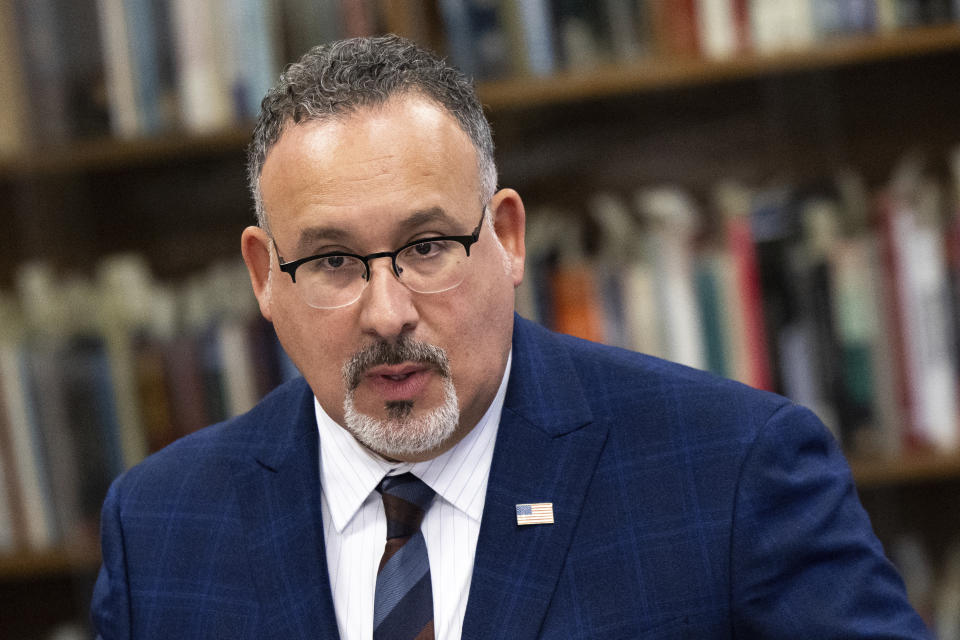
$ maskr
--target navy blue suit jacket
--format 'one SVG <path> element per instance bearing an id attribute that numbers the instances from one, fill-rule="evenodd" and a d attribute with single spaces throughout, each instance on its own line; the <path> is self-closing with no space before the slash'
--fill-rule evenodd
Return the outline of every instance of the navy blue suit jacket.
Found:
<path id="1" fill-rule="evenodd" d="M 830 434 L 810 412 L 776 396 L 653 358 L 555 335 L 518 317 L 514 331 L 512 372 L 494 453 L 462 638 L 632 638 L 928 638 L 924 625 L 907 604 L 901 580 L 886 559 L 857 498 L 848 467 Z M 249 413 L 180 440 L 122 476 L 111 488 L 103 509 L 103 563 L 92 607 L 95 626 L 104 639 L 132 638 L 331 639 L 337 636 L 321 527 L 317 434 L 312 393 L 301 379 L 278 388 Z M 553 502 L 555 525 L 517 526 L 516 503 Z"/>

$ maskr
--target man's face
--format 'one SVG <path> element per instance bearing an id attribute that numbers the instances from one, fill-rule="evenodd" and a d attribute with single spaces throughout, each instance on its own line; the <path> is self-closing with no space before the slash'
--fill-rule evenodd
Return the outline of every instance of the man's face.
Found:
<path id="1" fill-rule="evenodd" d="M 377 452 L 395 459 L 428 459 L 448 449 L 474 426 L 492 401 L 504 370 L 512 333 L 514 289 L 523 276 L 523 205 L 515 192 L 503 189 L 488 205 L 495 219 L 496 233 L 486 223 L 468 258 L 466 276 L 460 285 L 443 293 L 425 294 L 411 292 L 394 276 L 388 257 L 370 262 L 371 278 L 357 303 L 337 309 L 313 309 L 302 300 L 289 276 L 279 271 L 275 256 L 269 255 L 270 240 L 261 229 L 250 227 L 243 234 L 243 252 L 263 314 L 273 323 L 281 343 L 305 377 L 327 414 L 343 426 L 347 389 L 342 373 L 345 363 L 374 346 L 413 341 L 441 348 L 449 359 L 449 382 L 438 366 L 412 361 L 365 368 L 350 396 L 354 409 L 371 419 L 388 421 L 399 413 L 413 420 L 442 408 L 452 382 L 461 417 L 452 435 L 432 450 L 414 455 L 385 450 Z M 341 251 L 363 255 L 393 250 L 419 237 L 470 234 L 481 216 L 476 150 L 452 117 L 431 102 L 415 96 L 406 96 L 332 120 L 288 127 L 266 157 L 259 186 L 278 253 L 287 261 L 330 251 Z"/>

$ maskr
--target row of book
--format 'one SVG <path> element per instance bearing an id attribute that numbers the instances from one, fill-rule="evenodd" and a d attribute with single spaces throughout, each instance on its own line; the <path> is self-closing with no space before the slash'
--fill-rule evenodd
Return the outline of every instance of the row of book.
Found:
<path id="1" fill-rule="evenodd" d="M 866 455 L 896 455 L 907 449 L 955 450 L 960 444 L 960 425 L 958 421 L 960 306 L 960 151 L 954 158 L 951 183 L 930 178 L 918 159 L 907 158 L 887 187 L 870 192 L 853 171 L 817 185 L 753 188 L 726 183 L 700 198 L 677 188 L 649 187 L 630 195 L 599 193 L 591 197 L 584 210 L 536 209 L 528 216 L 526 277 L 517 297 L 521 313 L 559 331 L 660 356 L 783 394 L 813 409 L 835 432 L 850 452 Z"/>
<path id="2" fill-rule="evenodd" d="M 283 63 L 297 58 L 311 46 L 342 37 L 388 30 L 390 13 L 373 0 L 71 0 L 0 0 L 0 153 L 22 151 L 28 143 L 57 143 L 72 139 L 110 134 L 125 138 L 147 136 L 174 130 L 201 132 L 226 128 L 249 120 L 257 115 L 261 98 L 278 77 Z"/>
<path id="3" fill-rule="evenodd" d="M 722 59 L 751 52 L 765 54 L 809 48 L 823 40 L 851 34 L 884 33 L 919 26 L 960 21 L 960 0 L 600 0 L 592 3 L 569 0 L 439 0 L 451 58 L 460 67 L 477 78 L 488 79 L 511 75 L 549 75 L 565 69 L 585 68 L 604 63 L 628 62 L 651 56 Z"/>
<path id="4" fill-rule="evenodd" d="M 722 58 L 753 51 L 764 53 L 808 47 L 825 38 L 852 33 L 877 32 L 960 20 L 960 0 L 597 0 L 438 0 L 426 3 L 385 0 L 0 0 L 0 155 L 9 155 L 37 143 L 61 143 L 71 139 L 109 134 L 124 138 L 147 136 L 169 131 L 205 132 L 230 127 L 256 116 L 263 93 L 274 83 L 284 62 L 297 59 L 309 46 L 341 37 L 395 31 L 433 42 L 431 20 L 440 19 L 444 49 L 454 63 L 478 80 L 525 74 L 543 75 L 610 62 L 630 61 L 649 55 Z"/>
<path id="5" fill-rule="evenodd" d="M 516 300 L 521 314 L 564 332 L 656 355 L 782 393 L 815 410 L 854 454 L 895 455 L 910 447 L 954 451 L 960 444 L 958 420 L 960 305 L 960 150 L 956 151 L 951 181 L 931 179 L 920 160 L 907 158 L 886 187 L 871 193 L 853 171 L 818 185 L 753 188 L 724 182 L 706 197 L 670 187 L 647 187 L 632 194 L 596 193 L 583 211 L 531 210 L 527 235 L 527 273 Z M 0 296 L 0 549 L 39 548 L 90 541 L 95 536 L 100 505 L 111 478 L 173 439 L 251 407 L 265 392 L 296 373 L 258 310 L 243 264 L 219 264 L 177 286 L 156 282 L 140 256 L 126 255 L 104 259 L 93 278 L 57 273 L 40 263 L 20 267 L 16 292 Z"/>
<path id="6" fill-rule="evenodd" d="M 260 317 L 243 264 L 216 264 L 209 271 L 175 287 L 156 282 L 138 256 L 127 255 L 105 259 L 95 279 L 63 276 L 40 264 L 26 265 L 20 270 L 16 295 L 7 294 L 0 306 L 0 551 L 89 545 L 97 540 L 100 506 L 112 479 L 151 452 L 196 429 L 248 410 L 268 391 L 297 372 L 278 344 L 271 326 Z"/>

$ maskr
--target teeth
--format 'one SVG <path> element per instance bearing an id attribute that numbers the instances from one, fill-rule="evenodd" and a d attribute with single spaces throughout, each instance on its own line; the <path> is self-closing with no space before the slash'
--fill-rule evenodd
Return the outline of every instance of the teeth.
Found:
<path id="1" fill-rule="evenodd" d="M 406 374 L 402 374 L 400 375 L 392 375 L 388 376 L 390 379 L 396 381 L 400 381 L 405 379 L 409 376 Z"/>

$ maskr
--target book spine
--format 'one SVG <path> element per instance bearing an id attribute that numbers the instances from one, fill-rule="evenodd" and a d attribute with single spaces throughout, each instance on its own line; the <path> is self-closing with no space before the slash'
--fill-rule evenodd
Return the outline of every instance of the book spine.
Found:
<path id="1" fill-rule="evenodd" d="M 702 45 L 703 54 L 709 58 L 721 59 L 729 57 L 738 52 L 739 44 L 733 4 L 733 0 L 697 0 L 697 12 L 699 32 L 699 39 Z"/>
<path id="2" fill-rule="evenodd" d="M 23 150 L 27 144 L 28 119 L 26 82 L 23 73 L 23 63 L 20 53 L 20 40 L 14 10 L 13 0 L 0 0 L 0 157 L 13 155 Z"/>
<path id="3" fill-rule="evenodd" d="M 139 118 L 140 113 L 136 93 L 130 34 L 128 33 L 127 4 L 124 0 L 98 0 L 97 4 L 105 64 L 105 73 L 109 107 L 111 128 L 114 135 L 125 138 L 135 137 L 143 132 Z"/>
<path id="4" fill-rule="evenodd" d="M 195 2 L 191 0 L 171 0 L 171 10 L 181 116 L 185 127 L 191 132 L 205 132 L 225 127 L 232 122 L 232 101 L 229 91 L 227 74 L 218 48 L 222 43 L 222 37 L 218 30 L 224 27 L 216 21 L 218 2 Z"/>

